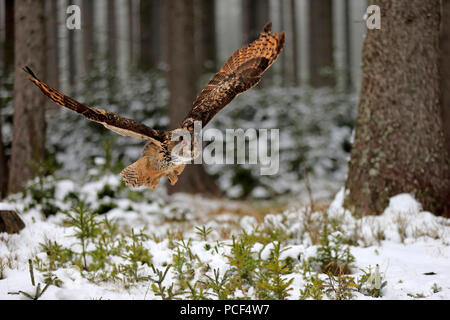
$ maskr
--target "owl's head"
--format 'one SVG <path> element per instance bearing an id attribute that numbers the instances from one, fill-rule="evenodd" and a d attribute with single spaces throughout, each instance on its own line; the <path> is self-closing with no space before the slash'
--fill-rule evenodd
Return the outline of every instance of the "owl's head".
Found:
<path id="1" fill-rule="evenodd" d="M 202 151 L 201 138 L 201 132 L 196 132 L 192 130 L 180 128 L 174 130 L 170 132 L 169 138 L 167 142 L 167 150 L 171 156 L 171 162 L 178 164 L 185 163 L 190 163 L 200 155 Z"/>

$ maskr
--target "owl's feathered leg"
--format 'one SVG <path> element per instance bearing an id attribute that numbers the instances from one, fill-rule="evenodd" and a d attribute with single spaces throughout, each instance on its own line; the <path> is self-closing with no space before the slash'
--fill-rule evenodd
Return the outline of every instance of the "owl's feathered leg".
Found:
<path id="1" fill-rule="evenodd" d="M 148 185 L 151 189 L 155 189 L 158 186 L 160 179 L 164 176 L 165 172 L 161 171 L 155 169 L 152 164 L 149 157 L 145 156 L 137 161 L 131 165 L 127 167 L 120 173 L 126 185 L 134 187 L 138 187 L 144 185 Z"/>
<path id="2" fill-rule="evenodd" d="M 143 157 L 131 165 L 125 168 L 120 174 L 127 185 L 135 187 L 145 185 L 154 190 L 158 185 L 162 177 L 165 175 L 173 186 L 178 181 L 178 177 L 183 171 L 186 165 L 185 163 L 179 166 L 162 169 L 159 165 L 162 155 L 160 147 L 149 141 L 144 148 Z"/>
<path id="3" fill-rule="evenodd" d="M 121 171 L 120 175 L 123 179 L 126 185 L 134 187 L 137 187 L 141 185 L 145 182 L 144 176 L 141 168 L 145 166 L 145 162 L 148 161 L 148 157 L 143 157 L 131 165 L 127 167 Z"/>
<path id="4" fill-rule="evenodd" d="M 149 188 L 154 189 L 159 185 L 160 179 L 164 176 L 166 176 L 171 184 L 171 185 L 175 185 L 178 180 L 178 175 L 180 175 L 185 168 L 185 164 L 168 170 L 163 170 L 161 171 L 154 168 L 150 159 L 148 156 L 144 156 L 137 161 L 131 165 L 127 167 L 120 173 L 126 185 L 134 187 L 138 187 L 146 184 Z"/>

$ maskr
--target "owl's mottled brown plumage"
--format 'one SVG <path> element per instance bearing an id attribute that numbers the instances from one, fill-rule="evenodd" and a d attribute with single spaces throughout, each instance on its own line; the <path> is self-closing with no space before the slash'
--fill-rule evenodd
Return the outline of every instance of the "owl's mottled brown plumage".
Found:
<path id="1" fill-rule="evenodd" d="M 158 130 L 152 129 L 138 121 L 122 117 L 110 111 L 88 107 L 69 97 L 39 80 L 29 68 L 25 66 L 24 70 L 31 76 L 29 80 L 39 87 L 43 93 L 56 103 L 82 115 L 88 119 L 102 124 L 107 128 L 119 134 L 148 141 L 144 149 L 143 156 L 137 161 L 123 170 L 121 174 L 126 184 L 134 187 L 145 185 L 153 189 L 157 187 L 161 177 L 166 176 L 172 185 L 176 183 L 186 164 L 172 158 L 171 152 L 176 142 L 171 141 L 172 133 L 176 130 Z M 193 107 L 179 127 L 193 132 L 194 121 L 201 121 L 204 126 L 219 112 L 239 94 L 258 84 L 262 75 L 274 62 L 281 52 L 284 45 L 285 36 L 284 32 L 278 33 L 271 33 L 271 22 L 265 26 L 258 39 L 246 46 L 236 51 L 225 63 L 219 72 L 215 75 L 201 92 L 193 103 Z"/>
<path id="2" fill-rule="evenodd" d="M 284 31 L 280 34 L 271 32 L 272 25 L 270 21 L 264 28 L 259 38 L 250 44 L 234 52 L 232 56 L 227 60 L 219 72 L 215 75 L 201 92 L 194 102 L 193 107 L 186 118 L 190 118 L 201 121 L 204 127 L 218 112 L 235 98 L 239 94 L 249 89 L 258 84 L 261 79 L 262 74 L 273 64 L 283 48 L 285 39 Z"/>

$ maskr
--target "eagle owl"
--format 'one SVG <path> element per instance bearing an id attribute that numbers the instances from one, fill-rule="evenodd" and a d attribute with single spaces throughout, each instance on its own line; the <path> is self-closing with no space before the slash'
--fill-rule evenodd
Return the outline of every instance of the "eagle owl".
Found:
<path id="1" fill-rule="evenodd" d="M 52 88 L 37 78 L 30 68 L 26 67 L 23 69 L 30 75 L 29 80 L 42 90 L 44 94 L 60 106 L 67 108 L 82 115 L 89 120 L 100 123 L 109 129 L 121 135 L 146 140 L 147 142 L 144 148 L 142 157 L 134 163 L 124 169 L 120 174 L 127 185 L 135 187 L 145 185 L 153 189 L 157 187 L 161 178 L 165 175 L 173 186 L 186 166 L 186 158 L 178 158 L 171 153 L 178 141 L 172 141 L 172 135 L 178 129 L 183 129 L 194 135 L 194 121 L 200 121 L 204 127 L 219 111 L 232 101 L 235 97 L 258 84 L 262 75 L 275 61 L 283 49 L 285 37 L 284 32 L 278 33 L 271 33 L 271 21 L 265 25 L 258 39 L 234 52 L 217 74 L 215 74 L 193 103 L 193 107 L 177 129 L 173 130 L 157 130 L 150 128 L 138 121 L 122 117 L 112 112 L 86 106 L 58 91 Z M 194 159 L 197 155 L 193 152 L 188 155 L 190 159 Z"/>

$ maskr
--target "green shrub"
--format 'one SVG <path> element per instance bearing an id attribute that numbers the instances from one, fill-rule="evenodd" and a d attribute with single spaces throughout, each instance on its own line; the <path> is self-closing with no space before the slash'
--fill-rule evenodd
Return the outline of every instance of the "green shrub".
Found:
<path id="1" fill-rule="evenodd" d="M 324 223 L 321 238 L 320 245 L 317 250 L 317 255 L 311 259 L 311 262 L 318 264 L 321 272 L 326 274 L 330 273 L 337 276 L 351 273 L 352 265 L 356 258 L 352 255 L 348 246 L 344 245 L 344 239 L 341 233 L 337 227 L 330 227 L 329 223 Z M 333 232 L 330 232 L 330 228 L 333 228 Z"/>

